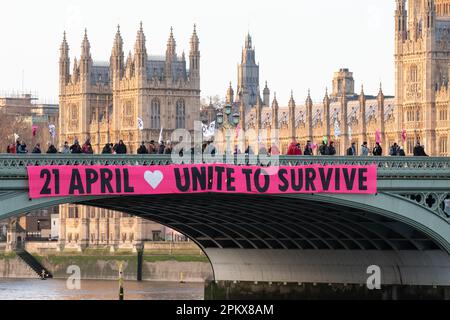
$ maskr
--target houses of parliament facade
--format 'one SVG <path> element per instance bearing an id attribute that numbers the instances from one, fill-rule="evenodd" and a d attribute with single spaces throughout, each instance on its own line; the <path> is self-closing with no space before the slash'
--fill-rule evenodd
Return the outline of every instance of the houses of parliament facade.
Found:
<path id="1" fill-rule="evenodd" d="M 235 91 L 230 83 L 225 99 L 240 115 L 240 127 L 245 131 L 254 129 L 258 135 L 263 130 L 278 129 L 281 152 L 285 153 L 293 140 L 303 143 L 309 140 L 319 144 L 325 138 L 334 142 L 339 155 L 343 155 L 353 142 L 358 146 L 367 141 L 370 148 L 374 146 L 378 131 L 385 156 L 394 141 L 403 146 L 407 155 L 411 155 L 416 142 L 421 142 L 429 156 L 448 156 L 450 144 L 450 96 L 449 79 L 450 57 L 450 0 L 395 0 L 395 96 L 385 95 L 380 84 L 379 92 L 372 95 L 366 94 L 363 87 L 356 92 L 353 73 L 344 67 L 334 74 L 331 90 L 326 90 L 321 103 L 314 103 L 309 92 L 305 102 L 297 105 L 293 93 L 287 106 L 280 105 L 274 93 L 273 98 L 267 83 L 261 91 L 259 71 L 251 36 L 246 37 L 241 63 L 238 68 L 238 83 Z M 123 43 L 120 30 L 116 32 L 110 62 L 93 62 L 90 52 L 90 45 L 86 34 L 83 41 L 80 61 L 75 60 L 71 73 L 68 45 L 65 36 L 61 48 L 60 69 L 60 142 L 90 137 L 95 151 L 100 151 L 103 144 L 122 139 L 134 154 L 141 141 L 156 140 L 162 127 L 166 140 L 174 129 L 183 128 L 193 130 L 194 120 L 213 121 L 218 111 L 212 106 L 200 108 L 200 60 L 199 41 L 195 28 L 191 39 L 188 70 L 185 54 L 177 56 L 175 40 L 171 31 L 168 41 L 166 55 L 162 57 L 148 56 L 142 27 L 138 30 L 134 53 L 124 60 Z M 60 208 L 60 241 L 68 247 L 86 247 L 92 244 L 115 247 L 136 246 L 151 232 L 142 220 L 117 213 L 67 205 Z M 144 130 L 139 130 L 136 121 L 139 117 L 144 120 Z M 263 139 L 267 148 L 271 147 L 270 139 Z"/>
<path id="2" fill-rule="evenodd" d="M 114 39 L 111 56 L 108 62 L 94 61 L 91 55 L 91 47 L 86 30 L 81 46 L 81 55 L 78 61 L 75 57 L 72 67 L 69 52 L 69 46 L 65 34 L 60 48 L 59 75 L 60 100 L 59 126 L 59 141 L 72 143 L 76 138 L 81 144 L 89 138 L 95 153 L 101 153 L 105 144 L 123 140 L 128 149 L 128 153 L 135 153 L 142 141 L 158 140 L 162 129 L 164 141 L 169 140 L 172 132 L 176 129 L 194 130 L 194 122 L 200 119 L 200 58 L 199 41 L 195 25 L 190 42 L 190 51 L 187 59 L 185 53 L 177 54 L 176 43 L 172 28 L 169 36 L 165 55 L 148 55 L 145 35 L 142 24 L 137 33 L 133 54 L 131 50 L 125 61 L 123 41 L 119 26 Z M 142 246 L 144 241 L 153 241 L 164 240 L 168 232 L 173 236 L 174 232 L 151 222 L 121 213 L 72 205 L 62 205 L 60 209 L 60 223 L 59 242 L 63 249 L 83 249 L 89 247 L 109 247 L 113 250 L 120 249 L 137 249 Z M 138 119 L 143 119 L 143 128 L 139 127 Z M 189 59 L 189 69 L 186 67 Z"/>
<path id="3" fill-rule="evenodd" d="M 448 156 L 450 145 L 450 96 L 449 79 L 450 57 L 450 0 L 396 0 L 395 23 L 395 96 L 385 96 L 380 83 L 380 91 L 372 95 L 365 94 L 363 86 L 356 93 L 353 73 L 346 69 L 341 69 L 335 73 L 330 91 L 326 91 L 320 103 L 314 103 L 309 92 L 304 104 L 296 104 L 293 94 L 287 106 L 280 106 L 275 95 L 272 99 L 267 83 L 261 94 L 259 76 L 259 66 L 255 61 L 255 52 L 250 34 L 246 37 L 241 63 L 238 68 L 238 85 L 235 91 L 230 84 L 226 96 L 226 102 L 233 105 L 235 111 L 241 115 L 240 128 L 254 129 L 258 137 L 263 129 L 269 138 L 261 137 L 267 148 L 271 147 L 270 138 L 272 129 L 279 129 L 280 151 L 285 154 L 290 143 L 294 140 L 303 144 L 309 140 L 320 145 L 325 136 L 329 141 L 334 141 L 338 154 L 343 155 L 353 142 L 359 147 L 366 141 L 371 149 L 375 146 L 377 132 L 380 133 L 384 155 L 388 154 L 389 147 L 395 142 L 403 146 L 407 155 L 412 155 L 414 146 L 419 141 L 430 156 Z M 213 109 L 209 107 L 204 110 L 204 118 L 212 118 Z M 338 126 L 340 131 L 337 136 L 335 131 Z"/>

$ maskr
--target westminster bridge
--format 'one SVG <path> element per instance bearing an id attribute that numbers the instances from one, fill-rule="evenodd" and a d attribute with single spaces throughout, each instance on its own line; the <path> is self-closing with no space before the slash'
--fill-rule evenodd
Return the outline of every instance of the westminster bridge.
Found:
<path id="1" fill-rule="evenodd" d="M 450 197 L 450 158 L 344 157 L 279 157 L 279 166 L 324 165 L 377 165 L 377 195 L 337 194 L 243 195 L 235 194 L 203 194 L 144 196 L 95 196 L 30 199 L 26 166 L 61 165 L 89 166 L 93 165 L 146 166 L 173 164 L 170 156 L 75 155 L 26 155 L 22 156 L 2 155 L 0 159 L 0 220 L 62 204 L 77 204 L 119 211 L 149 219 L 178 231 L 197 243 L 211 261 L 215 281 L 283 283 L 346 284 L 366 284 L 368 266 L 379 266 L 382 272 L 381 285 L 422 286 L 450 286 L 450 219 L 448 201 Z M 220 162 L 225 160 L 220 157 L 205 159 Z"/>

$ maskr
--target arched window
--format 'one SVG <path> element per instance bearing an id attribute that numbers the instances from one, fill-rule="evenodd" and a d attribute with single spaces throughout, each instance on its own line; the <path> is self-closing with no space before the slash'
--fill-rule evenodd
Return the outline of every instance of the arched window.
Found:
<path id="1" fill-rule="evenodd" d="M 182 99 L 181 99 L 177 101 L 176 106 L 176 129 L 185 128 L 185 101 Z"/>
<path id="2" fill-rule="evenodd" d="M 152 129 L 158 129 L 161 127 L 160 122 L 160 104 L 160 100 L 155 98 L 155 99 L 152 100 L 151 105 L 151 116 L 150 114 L 151 120 L 151 125 Z"/>

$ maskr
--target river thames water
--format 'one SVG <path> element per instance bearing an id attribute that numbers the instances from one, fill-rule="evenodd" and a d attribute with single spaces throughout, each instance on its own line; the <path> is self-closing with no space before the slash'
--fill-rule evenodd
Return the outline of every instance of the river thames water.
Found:
<path id="1" fill-rule="evenodd" d="M 118 300 L 118 281 L 101 281 L 81 280 L 81 290 L 71 290 L 67 289 L 65 280 L 48 279 L 44 281 L 40 280 L 20 279 L 0 279 L 0 300 Z M 185 284 L 161 282 L 124 282 L 125 300 L 204 300 L 204 283 L 191 283 Z"/>

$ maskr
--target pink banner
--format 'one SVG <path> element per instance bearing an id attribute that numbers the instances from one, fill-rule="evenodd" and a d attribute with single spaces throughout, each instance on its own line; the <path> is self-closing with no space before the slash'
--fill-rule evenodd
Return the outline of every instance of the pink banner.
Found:
<path id="1" fill-rule="evenodd" d="M 377 190 L 377 169 L 376 165 L 366 166 L 323 166 L 317 165 L 293 167 L 273 167 L 269 168 L 212 164 L 202 165 L 139 166 L 31 166 L 27 168 L 29 179 L 29 191 L 31 199 L 49 197 L 119 195 L 149 195 L 195 193 L 273 194 L 289 194 L 304 193 L 308 194 L 325 193 L 358 194 L 375 194 Z"/>

